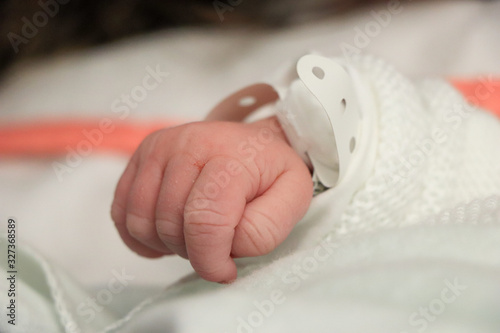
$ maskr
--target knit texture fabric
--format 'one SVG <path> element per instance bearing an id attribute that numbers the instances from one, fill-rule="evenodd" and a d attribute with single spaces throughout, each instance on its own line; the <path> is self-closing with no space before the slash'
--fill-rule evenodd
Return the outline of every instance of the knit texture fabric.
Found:
<path id="1" fill-rule="evenodd" d="M 377 160 L 372 174 L 363 188 L 357 192 L 342 217 L 338 231 L 342 233 L 349 231 L 409 225 L 419 223 L 442 211 L 472 200 L 500 194 L 500 123 L 497 118 L 468 104 L 461 95 L 443 80 L 426 80 L 413 84 L 383 61 L 372 57 L 363 57 L 352 61 L 372 83 L 379 107 L 379 139 Z"/>

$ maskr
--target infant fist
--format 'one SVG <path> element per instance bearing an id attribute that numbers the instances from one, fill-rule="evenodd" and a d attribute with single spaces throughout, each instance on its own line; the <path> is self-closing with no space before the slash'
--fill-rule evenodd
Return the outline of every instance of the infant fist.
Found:
<path id="1" fill-rule="evenodd" d="M 111 214 L 120 235 L 125 243 L 134 251 L 146 257 L 157 257 L 167 254 L 177 254 L 190 260 L 195 271 L 204 279 L 216 282 L 229 282 L 235 279 L 237 274 L 233 257 L 257 256 L 268 253 L 282 243 L 294 226 L 305 214 L 312 198 L 312 180 L 307 166 L 288 144 L 279 123 L 274 117 L 248 124 L 227 122 L 197 122 L 158 131 L 148 136 L 133 155 L 117 186 Z"/>

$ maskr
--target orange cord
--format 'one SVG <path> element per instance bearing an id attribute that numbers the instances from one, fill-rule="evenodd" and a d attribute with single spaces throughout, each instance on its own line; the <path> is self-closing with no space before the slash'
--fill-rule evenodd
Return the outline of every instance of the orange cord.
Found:
<path id="1" fill-rule="evenodd" d="M 86 119 L 88 120 L 72 120 L 40 122 L 27 124 L 14 124 L 0 128 L 0 155 L 21 157 L 26 156 L 56 156 L 64 154 L 72 150 L 89 151 L 113 152 L 125 154 L 132 154 L 144 138 L 149 134 L 159 129 L 176 125 L 182 123 L 171 121 L 139 123 L 128 123 L 116 119 L 105 123 L 101 120 Z"/>
<path id="2" fill-rule="evenodd" d="M 491 112 L 499 117 L 500 117 L 500 79 L 498 78 L 491 80 L 486 78 L 484 79 L 452 79 L 451 82 L 454 87 L 463 94 L 469 102 Z"/>
<path id="3" fill-rule="evenodd" d="M 180 124 L 182 121 L 165 121 L 144 123 L 140 122 L 134 123 L 126 122 L 116 119 L 105 123 L 99 119 L 52 121 L 24 124 L 16 124 L 0 127 L 0 155 L 21 157 L 26 156 L 35 156 L 42 157 L 63 155 L 73 150 L 110 152 L 126 154 L 132 154 L 144 138 L 149 134 L 159 129 Z M 490 111 L 500 117 L 500 79 L 492 80 L 468 80 L 452 79 L 452 83 L 470 102 Z"/>

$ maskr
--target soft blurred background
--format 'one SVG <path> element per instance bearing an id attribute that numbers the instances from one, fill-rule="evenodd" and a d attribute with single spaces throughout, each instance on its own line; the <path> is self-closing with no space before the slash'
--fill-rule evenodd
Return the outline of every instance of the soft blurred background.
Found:
<path id="1" fill-rule="evenodd" d="M 300 2 L 288 0 L 267 1 L 261 0 L 206 1 L 194 0 L 180 2 L 164 1 L 83 1 L 75 0 L 13 1 L 0 3 L 0 63 L 2 81 L 0 87 L 0 119 L 11 121 L 19 118 L 70 115 L 75 112 L 93 115 L 107 111 L 115 98 L 133 87 L 148 66 L 160 66 L 172 76 L 137 106 L 137 113 L 164 116 L 167 109 L 191 117 L 204 113 L 223 96 L 237 87 L 261 79 L 285 61 L 312 50 L 334 55 L 341 55 L 345 46 L 359 44 L 358 50 L 382 56 L 411 76 L 442 75 L 470 76 L 498 69 L 498 42 L 493 33 L 498 27 L 498 2 L 492 1 L 323 0 Z M 372 11 L 387 11 L 394 6 L 398 10 L 380 23 Z M 253 70 L 246 70 L 251 58 Z"/>
<path id="2" fill-rule="evenodd" d="M 152 0 L 104 1 L 84 1 L 80 0 L 64 1 L 7 1 L 0 3 L 1 58 L 0 67 L 4 68 L 24 57 L 45 56 L 111 42 L 128 37 L 161 29 L 183 26 L 218 26 L 223 28 L 220 13 L 229 13 L 223 17 L 224 27 L 247 26 L 266 28 L 283 28 L 292 24 L 302 23 L 329 16 L 340 15 L 356 8 L 365 7 L 381 1 L 377 0 L 315 0 L 302 2 L 286 0 L 265 1 L 261 0 L 246 1 L 242 0 L 223 1 L 205 0 L 188 0 L 180 2 Z M 7 37 L 9 32 L 21 31 L 24 24 L 23 17 L 31 18 L 43 7 L 55 13 L 49 13 L 51 18 L 34 38 L 16 53 Z"/>
<path id="3" fill-rule="evenodd" d="M 236 89 L 269 76 L 282 64 L 312 50 L 334 56 L 343 56 L 346 49 L 353 48 L 365 53 L 373 53 L 386 59 L 409 77 L 487 77 L 500 74 L 500 1 L 455 0 L 405 1 L 322 0 L 306 1 L 277 0 L 187 1 L 131 0 L 116 1 L 51 0 L 29 1 L 5 0 L 0 3 L 0 62 L 1 66 L 0 97 L 0 140 L 8 147 L 10 138 L 6 131 L 17 126 L 46 124 L 63 120 L 90 121 L 80 129 L 90 130 L 103 118 L 112 118 L 116 125 L 156 121 L 201 119 L 216 102 Z M 91 289 L 108 280 L 112 269 L 125 268 L 136 277 L 134 285 L 164 286 L 192 270 L 187 262 L 176 258 L 149 260 L 137 257 L 123 245 L 113 227 L 109 213 L 114 187 L 127 161 L 127 154 L 104 151 L 97 145 L 60 179 L 54 169 L 54 162 L 65 163 L 68 155 L 65 137 L 59 137 L 61 153 L 22 155 L 0 153 L 0 219 L 5 222 L 7 215 L 18 218 L 20 240 L 36 248 L 53 262 L 67 270 L 80 282 Z M 165 73 L 155 88 L 126 106 L 122 96 L 130 96 L 143 82 L 152 69 Z M 129 110 L 122 120 L 117 106 Z M 41 137 L 34 137 L 35 143 L 43 141 Z"/>

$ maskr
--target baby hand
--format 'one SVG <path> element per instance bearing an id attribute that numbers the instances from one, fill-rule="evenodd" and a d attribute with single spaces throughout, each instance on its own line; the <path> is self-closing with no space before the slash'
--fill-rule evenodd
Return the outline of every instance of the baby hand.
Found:
<path id="1" fill-rule="evenodd" d="M 158 131 L 148 136 L 133 155 L 117 186 L 111 214 L 120 235 L 125 243 L 134 251 L 146 257 L 155 257 L 175 253 L 190 260 L 195 271 L 204 279 L 216 282 L 229 282 L 235 279 L 237 274 L 233 257 L 259 256 L 270 252 L 283 242 L 294 226 L 304 216 L 312 197 L 312 180 L 307 166 L 288 144 L 280 126 L 274 117 L 248 124 L 227 122 L 198 122 Z"/>

